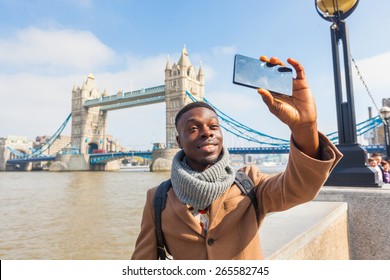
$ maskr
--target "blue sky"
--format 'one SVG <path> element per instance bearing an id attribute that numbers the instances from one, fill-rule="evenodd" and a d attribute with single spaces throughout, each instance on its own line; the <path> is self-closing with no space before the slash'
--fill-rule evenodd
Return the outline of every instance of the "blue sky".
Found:
<path id="1" fill-rule="evenodd" d="M 197 69 L 201 63 L 205 73 L 205 97 L 224 112 L 243 123 L 257 130 L 277 137 L 288 138 L 290 130 L 269 113 L 256 91 L 232 84 L 233 56 L 237 53 L 255 57 L 262 55 L 277 56 L 284 60 L 292 56 L 304 65 L 308 79 L 317 103 L 319 129 L 326 133 L 337 131 L 330 33 L 330 23 L 320 18 L 314 7 L 314 0 L 236 1 L 231 0 L 165 1 L 96 1 L 92 0 L 46 1 L 14 1 L 0 0 L 0 138 L 9 135 L 27 136 L 32 140 L 38 135 L 52 135 L 71 111 L 71 91 L 74 84 L 82 85 L 89 73 L 93 73 L 100 92 L 106 88 L 111 95 L 121 89 L 125 91 L 164 84 L 164 69 L 168 55 L 172 63 L 178 61 L 183 45 L 187 48 L 191 62 Z M 370 6 L 369 1 L 361 1 L 355 11 L 347 20 L 352 55 L 355 59 L 377 105 L 381 108 L 382 98 L 389 97 L 390 34 L 389 1 L 377 0 L 374 6 Z M 153 142 L 165 142 L 165 104 L 158 104 L 142 107 L 109 112 L 108 133 L 113 135 L 126 147 L 140 149 L 150 148 Z M 355 71 L 353 71 L 356 117 L 358 123 L 368 118 L 368 106 L 374 106 Z M 64 133 L 70 134 L 70 124 Z"/>

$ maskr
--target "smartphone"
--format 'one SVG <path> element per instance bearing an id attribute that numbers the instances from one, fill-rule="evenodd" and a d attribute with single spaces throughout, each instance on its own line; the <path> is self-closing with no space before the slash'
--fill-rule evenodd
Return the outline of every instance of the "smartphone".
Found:
<path id="1" fill-rule="evenodd" d="M 234 62 L 233 83 L 236 84 L 252 88 L 263 88 L 275 93 L 288 95 L 292 95 L 292 84 L 293 80 L 292 73 L 292 69 L 284 66 L 276 65 L 261 61 L 258 59 L 252 58 L 238 54 L 236 54 Z"/>

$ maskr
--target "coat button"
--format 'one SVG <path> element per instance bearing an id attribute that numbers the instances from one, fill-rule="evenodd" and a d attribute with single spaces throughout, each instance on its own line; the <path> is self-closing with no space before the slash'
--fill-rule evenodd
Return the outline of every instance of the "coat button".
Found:
<path id="1" fill-rule="evenodd" d="M 213 246 L 215 242 L 215 240 L 211 238 L 210 237 L 207 241 L 207 243 L 209 246 Z"/>

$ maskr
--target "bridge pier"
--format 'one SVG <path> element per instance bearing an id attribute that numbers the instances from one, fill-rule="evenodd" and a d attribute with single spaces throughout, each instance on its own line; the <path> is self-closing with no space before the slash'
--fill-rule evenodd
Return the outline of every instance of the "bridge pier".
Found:
<path id="1" fill-rule="evenodd" d="M 114 160 L 116 161 L 105 162 L 107 163 L 96 164 L 90 165 L 90 170 L 93 171 L 116 171 L 120 169 L 120 160 Z"/>
<path id="2" fill-rule="evenodd" d="M 17 164 L 7 164 L 5 170 L 8 171 L 31 171 L 32 169 L 32 163 L 30 162 L 31 163 Z"/>
<path id="3" fill-rule="evenodd" d="M 56 161 L 49 167 L 49 171 L 90 171 L 89 156 L 88 154 L 62 154 L 56 156 Z"/>
<path id="4" fill-rule="evenodd" d="M 104 163 L 90 165 L 90 154 L 64 154 L 56 156 L 56 161 L 49 167 L 49 171 L 114 171 L 120 169 L 120 160 L 116 160 Z"/>
<path id="5" fill-rule="evenodd" d="M 177 148 L 161 148 L 159 149 L 154 149 L 152 152 L 152 163 L 150 167 L 150 171 L 153 172 L 169 172 L 171 169 L 172 161 L 175 154 L 181 149 Z"/>

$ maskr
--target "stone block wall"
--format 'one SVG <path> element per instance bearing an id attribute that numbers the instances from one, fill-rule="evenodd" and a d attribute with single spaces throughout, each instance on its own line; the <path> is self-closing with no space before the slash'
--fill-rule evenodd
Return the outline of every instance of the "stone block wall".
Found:
<path id="1" fill-rule="evenodd" d="M 381 188 L 343 187 L 323 187 L 315 201 L 335 201 L 348 203 L 348 223 L 350 246 L 350 251 L 351 259 L 356 260 L 390 260 L 390 188 L 385 185 Z"/>
<path id="2" fill-rule="evenodd" d="M 295 207 L 286 211 L 271 214 L 267 216 L 260 231 L 260 237 L 263 249 L 264 257 L 271 260 L 350 260 L 347 224 L 347 203 L 337 202 L 310 202 Z"/>

